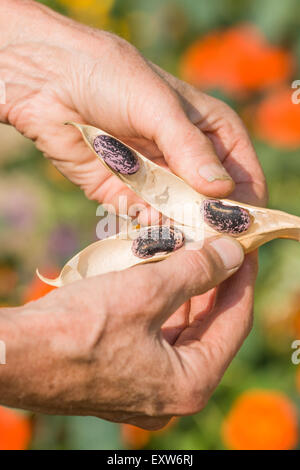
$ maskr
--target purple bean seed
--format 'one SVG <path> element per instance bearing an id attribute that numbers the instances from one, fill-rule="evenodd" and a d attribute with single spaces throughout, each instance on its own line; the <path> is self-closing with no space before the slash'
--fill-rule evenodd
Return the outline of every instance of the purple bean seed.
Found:
<path id="1" fill-rule="evenodd" d="M 94 140 L 93 145 L 96 152 L 104 161 L 107 165 L 117 172 L 124 175 L 130 175 L 135 173 L 139 170 L 140 166 L 139 161 L 136 155 L 127 147 L 124 144 L 110 136 L 106 135 L 98 135 Z"/>
<path id="2" fill-rule="evenodd" d="M 132 245 L 132 251 L 135 256 L 145 259 L 149 258 L 157 254 L 168 253 L 172 252 L 180 248 L 184 242 L 184 236 L 182 232 L 175 227 L 165 226 L 152 226 L 141 230 L 139 236 L 134 241 Z"/>
<path id="3" fill-rule="evenodd" d="M 208 199 L 203 202 L 204 219 L 207 224 L 218 232 L 225 233 L 232 235 L 239 235 L 247 231 L 251 224 L 251 217 L 248 211 L 242 207 L 224 204 L 222 201 L 212 199 Z"/>

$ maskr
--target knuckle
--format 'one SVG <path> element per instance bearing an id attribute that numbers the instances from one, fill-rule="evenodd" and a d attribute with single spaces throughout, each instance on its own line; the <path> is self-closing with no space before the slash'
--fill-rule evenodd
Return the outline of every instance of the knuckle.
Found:
<path id="1" fill-rule="evenodd" d="M 129 424 L 137 426 L 149 431 L 156 431 L 160 430 L 165 427 L 168 423 L 169 422 L 169 418 L 144 418 L 140 419 L 136 418 L 138 419 L 130 419 L 127 421 Z"/>
<path id="2" fill-rule="evenodd" d="M 227 104 L 218 100 L 217 99 L 216 106 L 216 113 L 219 117 L 219 120 L 222 124 L 223 128 L 227 130 L 227 133 L 232 135 L 235 141 L 243 142 L 248 145 L 251 145 L 249 136 L 244 123 L 241 117 Z"/>
<path id="3" fill-rule="evenodd" d="M 189 152 L 191 148 L 195 147 L 195 149 L 199 149 L 199 145 L 205 150 L 209 151 L 214 148 L 213 147 L 208 137 L 203 134 L 197 127 L 190 123 L 190 121 L 186 120 L 186 128 L 184 133 L 184 137 L 185 147 L 181 150 L 184 151 Z M 184 119 L 186 119 L 185 117 L 184 115 Z M 182 114 L 182 109 L 181 112 Z"/>
<path id="4" fill-rule="evenodd" d="M 197 384 L 190 381 L 188 385 L 180 390 L 180 395 L 178 398 L 178 407 L 176 411 L 176 415 L 182 415 L 182 416 L 195 414 L 201 411 L 206 405 L 207 401 L 204 397 L 203 392 Z"/>
<path id="5" fill-rule="evenodd" d="M 148 314 L 155 310 L 156 305 L 160 297 L 161 285 L 159 274 L 157 271 L 155 276 L 145 276 L 147 266 L 144 267 L 143 273 L 138 265 L 125 273 L 121 272 L 111 273 L 104 279 L 108 281 L 106 286 L 109 291 L 111 285 L 116 286 L 114 290 L 116 295 L 112 296 L 106 296 L 106 308 L 111 314 L 109 315 L 111 323 L 117 324 L 131 323 L 148 317 Z M 120 309 L 119 299 L 126 294 L 126 302 L 123 302 Z"/>
<path id="6" fill-rule="evenodd" d="M 8 119 L 11 124 L 18 129 L 23 129 L 25 124 L 27 128 L 32 128 L 37 121 L 37 112 L 36 108 L 33 104 L 33 100 L 31 99 L 27 101 L 26 105 L 24 105 L 22 100 L 16 103 L 12 106 L 8 115 Z"/>
<path id="7" fill-rule="evenodd" d="M 218 114 L 221 114 L 224 119 L 232 121 L 233 120 L 235 124 L 240 123 L 243 127 L 242 120 L 236 112 L 226 103 L 222 101 L 218 100 L 216 102 L 216 109 L 218 109 Z"/>
<path id="8" fill-rule="evenodd" d="M 118 36 L 113 33 L 108 32 L 104 32 L 103 34 L 101 47 L 105 47 L 107 51 L 111 54 L 115 54 L 123 59 L 125 54 L 132 54 L 136 56 L 141 57 L 141 55 L 137 48 L 128 42 L 124 39 Z"/>
<path id="9" fill-rule="evenodd" d="M 134 291 L 140 293 L 137 297 L 139 301 L 139 307 L 144 308 L 148 306 L 153 308 L 153 303 L 155 303 L 158 298 L 161 291 L 162 279 L 160 275 L 159 270 L 156 270 L 154 276 L 149 276 L 145 277 L 138 274 L 142 269 L 136 269 L 135 283 L 135 287 Z"/>

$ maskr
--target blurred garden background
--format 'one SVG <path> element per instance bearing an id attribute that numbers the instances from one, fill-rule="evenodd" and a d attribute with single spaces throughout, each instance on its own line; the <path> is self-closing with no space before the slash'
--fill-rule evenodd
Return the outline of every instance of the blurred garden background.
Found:
<path id="1" fill-rule="evenodd" d="M 247 125 L 266 175 L 269 188 L 269 207 L 283 210 L 300 216 L 300 104 L 292 104 L 292 82 L 300 77 L 300 16 L 298 0 L 142 0 L 50 0 L 41 2 L 69 16 L 87 24 L 115 32 L 138 47 L 146 57 L 170 72 L 225 101 L 237 111 Z M 300 449 L 299 413 L 300 405 L 300 367 L 291 363 L 292 342 L 300 338 L 300 245 L 292 241 L 276 240 L 260 249 L 260 269 L 256 293 L 254 329 L 231 366 L 206 408 L 198 415 L 174 420 L 164 431 L 148 432 L 129 426 L 122 426 L 93 418 L 43 416 L 0 407 L 0 449 L 257 449 Z M 8 126 L 0 125 L 0 306 L 15 306 L 44 295 L 49 290 L 35 276 L 36 267 L 53 277 L 73 254 L 96 239 L 96 204 L 85 199 L 80 190 L 70 183 L 25 139 Z"/>

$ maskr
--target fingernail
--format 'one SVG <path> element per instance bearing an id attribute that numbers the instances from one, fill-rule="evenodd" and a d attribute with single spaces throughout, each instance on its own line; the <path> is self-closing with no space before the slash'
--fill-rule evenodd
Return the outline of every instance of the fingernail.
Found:
<path id="1" fill-rule="evenodd" d="M 216 180 L 232 180 L 232 179 L 225 169 L 220 165 L 216 163 L 208 163 L 210 164 L 203 165 L 199 168 L 198 173 L 199 171 L 200 176 L 209 182 L 212 182 Z"/>
<path id="2" fill-rule="evenodd" d="M 244 258 L 244 253 L 242 248 L 239 242 L 238 242 L 232 238 L 226 237 L 220 237 L 210 242 L 210 244 L 213 248 L 218 254 L 222 260 L 225 270 L 231 270 L 240 266 Z"/>

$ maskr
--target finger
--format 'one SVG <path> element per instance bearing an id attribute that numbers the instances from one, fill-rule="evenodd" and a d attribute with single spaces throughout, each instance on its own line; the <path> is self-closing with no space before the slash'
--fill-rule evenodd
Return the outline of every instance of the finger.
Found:
<path id="1" fill-rule="evenodd" d="M 191 323 L 195 318 L 200 319 L 204 318 L 212 312 L 216 302 L 216 299 L 219 286 L 217 286 L 204 294 L 200 296 L 194 297 L 191 301 L 191 308 L 189 316 L 189 323 Z"/>
<path id="2" fill-rule="evenodd" d="M 209 196 L 220 197 L 224 197 L 231 193 L 234 187 L 234 183 L 229 174 L 222 165 L 210 140 L 189 120 L 182 107 L 178 99 L 173 98 L 171 94 L 167 99 L 161 100 L 161 111 L 162 115 L 160 125 L 155 127 L 154 132 L 154 138 L 159 148 L 163 153 L 166 160 L 171 170 L 176 174 L 184 179 L 199 192 Z"/>
<path id="3" fill-rule="evenodd" d="M 55 140 L 62 152 L 58 151 L 52 161 L 59 171 L 70 179 L 74 183 L 81 187 L 88 199 L 94 200 L 104 205 L 104 207 L 108 212 L 131 216 L 132 219 L 138 217 L 140 212 L 147 212 L 150 206 L 146 203 L 124 184 L 117 176 L 113 175 L 102 166 L 98 159 L 82 140 L 80 134 L 73 128 L 64 128 L 64 132 L 58 132 L 59 138 Z M 49 147 L 50 154 L 53 155 L 54 148 Z"/>
<path id="4" fill-rule="evenodd" d="M 201 321 L 196 316 L 190 326 L 181 334 L 176 343 L 184 361 L 195 374 L 195 381 L 205 378 L 205 384 L 209 384 L 209 388 L 213 390 L 220 380 L 231 361 L 241 346 L 251 329 L 252 321 L 254 287 L 257 270 L 256 253 L 247 256 L 239 272 L 229 279 L 219 287 L 217 299 L 213 314 Z"/>
<path id="5" fill-rule="evenodd" d="M 209 137 L 217 151 L 224 166 L 231 175 L 236 183 L 235 189 L 231 195 L 234 199 L 256 205 L 266 205 L 267 201 L 267 190 L 265 178 L 258 158 L 245 126 L 241 119 L 233 110 L 223 103 L 218 102 L 218 107 L 210 110 L 211 114 L 209 119 L 213 122 L 205 126 L 206 130 L 206 135 Z M 212 123 L 217 121 L 218 123 L 217 128 Z"/>
<path id="6" fill-rule="evenodd" d="M 222 163 L 235 182 L 235 188 L 230 197 L 239 201 L 257 205 L 266 205 L 267 201 L 267 189 L 264 174 L 256 153 L 246 128 L 241 119 L 234 110 L 224 103 L 212 97 L 208 97 L 192 89 L 193 97 L 190 96 L 191 91 L 185 91 L 187 87 L 181 89 L 196 106 L 188 105 L 186 107 L 188 116 L 209 139 L 212 143 Z"/>
<path id="7" fill-rule="evenodd" d="M 127 423 L 141 428 L 150 431 L 158 431 L 165 427 L 170 421 L 171 417 L 173 416 L 169 416 L 165 417 L 138 417 L 130 418 L 125 422 Z"/>
<path id="8" fill-rule="evenodd" d="M 164 324 L 161 330 L 164 338 L 169 344 L 174 344 L 178 337 L 184 329 L 188 326 L 189 322 L 189 318 L 190 308 L 191 301 L 188 301 L 181 305 L 178 310 L 171 315 Z"/>
<path id="9" fill-rule="evenodd" d="M 185 303 L 173 314 L 167 320 L 163 325 L 161 329 L 163 336 L 168 342 L 168 343 L 173 345 L 176 341 L 181 333 L 187 328 L 196 315 L 199 319 L 209 315 L 214 307 L 217 289 L 216 287 L 201 295 L 194 297 Z"/>
<path id="10" fill-rule="evenodd" d="M 191 122 L 195 124 L 211 141 L 220 160 L 237 185 L 235 191 L 231 194 L 231 198 L 257 205 L 266 205 L 267 199 L 267 188 L 263 172 L 256 153 L 244 124 L 236 112 L 223 102 L 213 97 L 206 95 L 193 87 L 169 74 L 155 65 L 151 64 L 152 68 L 177 92 L 181 99 L 187 115 Z"/>
<path id="11" fill-rule="evenodd" d="M 240 266 L 244 257 L 243 251 L 240 244 L 232 238 L 225 237 L 207 239 L 200 250 L 181 250 L 162 262 L 133 268 L 130 276 L 124 276 L 124 281 L 132 283 L 138 291 L 144 292 L 137 308 L 141 309 L 148 305 L 151 307 L 148 317 L 152 325 L 156 330 L 185 302 L 195 295 L 200 295 L 214 287 L 234 273 Z"/>
<path id="12" fill-rule="evenodd" d="M 158 225 L 162 223 L 163 218 L 162 214 L 158 212 L 158 211 L 151 207 L 147 207 L 141 211 L 140 212 L 138 217 L 138 221 L 140 225 L 145 226 L 154 225 Z"/>

